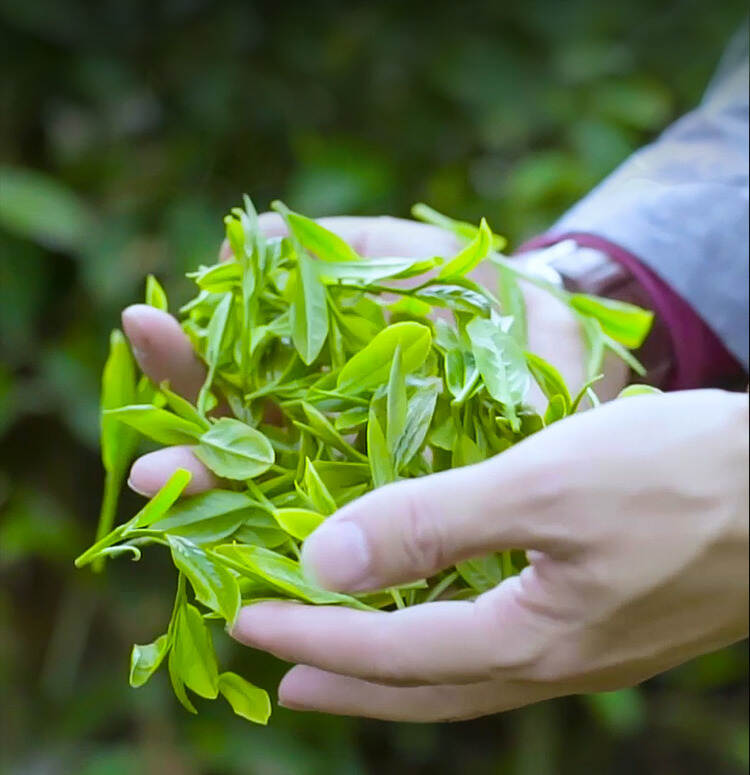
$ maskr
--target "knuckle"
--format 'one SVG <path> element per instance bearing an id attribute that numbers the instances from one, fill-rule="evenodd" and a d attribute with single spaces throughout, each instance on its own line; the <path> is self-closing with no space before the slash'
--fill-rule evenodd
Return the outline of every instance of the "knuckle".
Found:
<path id="1" fill-rule="evenodd" d="M 422 497 L 415 493 L 406 493 L 405 518 L 402 531 L 402 551 L 405 559 L 409 566 L 420 573 L 428 573 L 443 567 L 446 560 L 446 551 L 445 542 L 439 526 L 439 521 L 434 511 Z"/>
<path id="2" fill-rule="evenodd" d="M 554 653 L 554 623 L 549 620 L 527 601 L 522 584 L 516 578 L 503 583 L 516 585 L 514 590 L 507 590 L 499 599 L 491 593 L 476 600 L 477 609 L 490 651 L 487 658 L 488 670 L 487 677 L 491 679 L 534 681 L 548 680 L 543 675 Z"/>
<path id="3" fill-rule="evenodd" d="M 417 685 L 421 682 L 412 676 L 413 668 L 409 655 L 403 651 L 403 644 L 394 641 L 393 632 L 391 626 L 382 626 L 374 633 L 368 648 L 368 668 L 363 678 L 388 685 L 395 686 L 406 686 Z"/>

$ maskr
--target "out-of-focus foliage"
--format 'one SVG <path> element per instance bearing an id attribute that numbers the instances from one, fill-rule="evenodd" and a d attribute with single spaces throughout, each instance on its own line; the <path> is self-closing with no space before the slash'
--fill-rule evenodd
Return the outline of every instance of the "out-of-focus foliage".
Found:
<path id="1" fill-rule="evenodd" d="M 260 206 L 279 195 L 304 212 L 404 213 L 419 199 L 472 222 L 484 215 L 515 244 L 543 228 L 626 156 L 697 101 L 727 38 L 742 21 L 746 5 L 738 0 L 596 3 L 591 0 L 445 3 L 262 3 L 195 0 L 0 0 L 0 439 L 0 772 L 99 775 L 142 773 L 519 773 L 735 773 L 748 768 L 747 651 L 745 644 L 698 660 L 632 691 L 557 701 L 488 719 L 451 726 L 403 726 L 278 711 L 270 728 L 255 729 L 210 705 L 195 719 L 175 705 L 163 679 L 135 692 L 124 681 L 130 644 L 155 636 L 171 602 L 170 580 L 147 557 L 139 575 L 114 563 L 105 576 L 73 574 L 72 559 L 93 535 L 102 480 L 96 452 L 98 383 L 108 338 L 122 305 L 140 298 L 146 273 L 155 273 L 178 302 L 189 291 L 181 273 L 213 258 L 222 234 L 221 215 L 247 190 Z M 235 649 L 221 658 L 273 688 L 284 668 L 267 656 Z M 123 515 L 133 512 L 139 498 L 122 503 Z"/>

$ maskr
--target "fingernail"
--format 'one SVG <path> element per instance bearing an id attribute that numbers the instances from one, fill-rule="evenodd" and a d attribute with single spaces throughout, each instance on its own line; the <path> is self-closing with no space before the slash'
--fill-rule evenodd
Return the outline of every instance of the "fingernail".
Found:
<path id="1" fill-rule="evenodd" d="M 262 603 L 253 603 L 240 609 L 234 622 L 231 626 L 227 626 L 226 631 L 233 638 L 246 645 L 255 645 L 253 638 L 258 633 L 262 634 L 264 629 L 263 607 Z M 257 615 L 260 610 L 260 617 Z"/>
<path id="2" fill-rule="evenodd" d="M 144 491 L 136 486 L 133 482 L 132 478 L 128 478 L 127 482 L 127 486 L 133 491 L 138 494 L 145 497 L 150 497 L 150 493 Z"/>
<path id="3" fill-rule="evenodd" d="M 303 546 L 302 561 L 305 572 L 317 585 L 328 589 L 342 591 L 355 591 L 365 586 L 370 568 L 370 552 L 365 534 L 359 526 L 352 521 L 342 520 L 324 524 L 309 537 Z"/>
<path id="4" fill-rule="evenodd" d="M 143 305 L 131 305 L 123 310 L 121 317 L 123 328 L 129 340 L 134 357 L 140 362 L 144 352 L 144 335 L 140 311 Z"/>
<path id="5" fill-rule="evenodd" d="M 281 707 L 288 709 L 297 711 L 301 711 L 308 710 L 308 707 L 302 704 L 296 703 L 294 701 L 282 699 L 280 694 L 277 699 L 277 704 Z"/>

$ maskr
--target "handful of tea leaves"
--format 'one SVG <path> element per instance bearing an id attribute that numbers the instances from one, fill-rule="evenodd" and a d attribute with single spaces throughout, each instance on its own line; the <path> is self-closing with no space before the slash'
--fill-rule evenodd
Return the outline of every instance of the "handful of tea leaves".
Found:
<path id="1" fill-rule="evenodd" d="M 275 204 L 288 225 L 288 238 L 265 238 L 250 200 L 235 210 L 224 220 L 233 258 L 191 273 L 199 294 L 182 308 L 182 326 L 208 371 L 196 405 L 139 375 L 123 335 L 115 330 L 103 377 L 101 441 L 106 483 L 97 542 L 75 561 L 79 567 L 124 554 L 138 560 L 145 545 L 165 546 L 177 570 L 177 594 L 167 631 L 148 644 L 132 647 L 130 685 L 142 687 L 165 659 L 176 696 L 189 711 L 196 712 L 187 690 L 207 699 L 223 695 L 239 716 L 264 724 L 271 713 L 268 694 L 233 672 L 219 672 L 209 629 L 212 618 L 232 624 L 242 603 L 272 598 L 373 609 L 410 606 L 433 600 L 471 598 L 493 587 L 526 564 L 523 551 L 504 552 L 463 562 L 433 577 L 396 588 L 356 595 L 337 594 L 314 586 L 299 565 L 300 543 L 332 513 L 369 490 L 386 484 L 484 460 L 575 411 L 584 399 L 597 403 L 593 390 L 605 350 L 612 350 L 638 370 L 640 366 L 625 349 L 639 346 L 650 329 L 651 315 L 638 307 L 560 290 L 532 277 L 524 278 L 559 296 L 579 318 L 588 346 L 588 381 L 572 393 L 554 366 L 526 350 L 523 297 L 518 284 L 524 273 L 497 252 L 505 242 L 483 220 L 479 227 L 450 219 L 420 204 L 414 208 L 415 216 L 454 232 L 466 245 L 453 257 L 367 259 L 315 221 Z M 196 456 L 224 482 L 221 488 L 178 500 L 191 477 L 180 469 L 134 517 L 112 530 L 118 494 L 140 435 L 164 445 L 193 444 Z M 493 261 L 500 271 L 497 294 L 466 277 L 483 260 Z M 543 416 L 524 402 L 533 379 L 549 401 Z M 167 310 L 167 297 L 153 276 L 147 281 L 147 303 Z M 431 316 L 436 309 L 448 310 L 450 320 Z M 268 423 L 270 407 L 280 419 Z"/>

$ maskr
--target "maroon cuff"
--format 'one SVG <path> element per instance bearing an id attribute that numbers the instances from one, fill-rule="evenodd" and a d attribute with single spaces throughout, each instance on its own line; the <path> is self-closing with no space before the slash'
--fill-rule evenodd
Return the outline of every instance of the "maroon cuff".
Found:
<path id="1" fill-rule="evenodd" d="M 724 385 L 731 379 L 743 375 L 743 368 L 728 351 L 718 337 L 695 311 L 688 302 L 668 285 L 654 272 L 628 251 L 598 235 L 577 232 L 558 235 L 543 235 L 524 244 L 517 252 L 525 252 L 546 247 L 566 239 L 572 239 L 580 246 L 599 250 L 626 269 L 640 286 L 651 303 L 650 307 L 667 329 L 671 343 L 674 366 L 665 388 L 675 390 Z"/>

